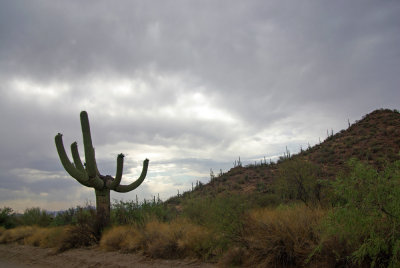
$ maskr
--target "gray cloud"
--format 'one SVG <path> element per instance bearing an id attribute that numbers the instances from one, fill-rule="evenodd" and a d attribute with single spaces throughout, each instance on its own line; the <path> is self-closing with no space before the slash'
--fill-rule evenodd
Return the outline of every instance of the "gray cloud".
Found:
<path id="1" fill-rule="evenodd" d="M 0 6 L 0 135 L 0 189 L 18 191 L 19 180 L 11 170 L 37 170 L 49 175 L 45 181 L 28 183 L 32 200 L 56 202 L 57 178 L 63 171 L 54 147 L 54 134 L 63 133 L 66 148 L 75 140 L 82 146 L 78 112 L 85 109 L 89 112 L 93 137 L 101 171 L 114 175 L 116 154 L 126 153 L 126 180 L 134 179 L 144 158 L 149 157 L 153 168 L 149 174 L 149 184 L 143 184 L 141 195 L 154 195 L 156 187 L 165 197 L 176 192 L 175 186 L 186 187 L 197 178 L 207 179 L 209 168 L 226 169 L 240 155 L 244 161 L 279 155 L 288 146 L 293 152 L 324 137 L 327 129 L 339 130 L 346 127 L 348 118 L 352 121 L 373 110 L 381 107 L 398 108 L 400 78 L 397 73 L 400 68 L 400 4 L 396 1 L 334 1 L 327 3 L 316 1 L 292 3 L 281 1 L 209 1 L 119 1 L 111 4 L 107 1 L 1 1 Z M 38 190 L 48 185 L 49 193 L 45 198 Z M 12 205 L 17 203 L 3 198 L 0 204 Z M 68 181 L 61 180 L 62 187 L 68 187 Z M 28 182 L 33 175 L 26 174 Z"/>

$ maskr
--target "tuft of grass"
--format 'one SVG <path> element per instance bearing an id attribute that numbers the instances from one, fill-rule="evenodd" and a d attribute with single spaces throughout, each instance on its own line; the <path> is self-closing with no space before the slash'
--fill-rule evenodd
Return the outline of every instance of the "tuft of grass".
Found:
<path id="1" fill-rule="evenodd" d="M 17 242 L 17 243 L 24 244 L 24 239 L 29 237 L 33 235 L 38 229 L 38 227 L 36 226 L 21 226 L 15 228 L 6 230 L 1 234 L 0 239 L 0 244 L 3 244 Z"/>
<path id="2" fill-rule="evenodd" d="M 136 227 L 130 226 L 116 226 L 111 228 L 104 232 L 100 241 L 100 247 L 107 251 L 115 251 L 119 250 L 125 252 L 130 252 L 139 249 L 139 244 L 140 235 Z"/>
<path id="3" fill-rule="evenodd" d="M 53 227 L 49 228 L 37 228 L 33 234 L 31 236 L 25 237 L 24 242 L 24 244 L 38 247 L 47 248 L 58 248 L 62 246 L 63 239 L 65 236 L 65 232 L 66 228 L 64 227 Z"/>
<path id="4" fill-rule="evenodd" d="M 186 220 L 179 220 L 181 221 L 176 221 L 172 224 L 172 228 L 179 232 L 180 229 L 178 240 L 177 242 L 179 251 L 181 251 L 184 256 L 196 257 L 198 258 L 207 259 L 213 255 L 214 241 L 215 235 L 211 231 L 206 228 L 192 223 Z"/>
<path id="5" fill-rule="evenodd" d="M 172 227 L 171 229 L 171 224 L 155 221 L 151 221 L 146 224 L 143 233 L 143 248 L 145 253 L 151 257 L 158 258 L 179 258 L 178 246 L 176 236 L 178 235 Z"/>
<path id="6" fill-rule="evenodd" d="M 292 207 L 282 207 L 275 209 L 266 208 L 253 210 L 245 216 L 241 237 L 238 238 L 241 249 L 228 250 L 220 261 L 225 265 L 233 265 L 242 264 L 250 266 L 271 267 L 296 267 L 305 265 L 308 259 L 308 257 L 319 244 L 320 240 L 318 227 L 322 218 L 325 214 L 325 211 L 318 209 L 311 209 L 305 206 L 296 205 Z"/>

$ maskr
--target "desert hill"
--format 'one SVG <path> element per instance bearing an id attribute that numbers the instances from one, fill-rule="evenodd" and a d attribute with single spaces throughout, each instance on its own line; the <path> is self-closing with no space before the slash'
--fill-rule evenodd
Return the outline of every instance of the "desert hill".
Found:
<path id="1" fill-rule="evenodd" d="M 386 163 L 395 161 L 400 159 L 400 113 L 396 110 L 380 109 L 372 112 L 364 116 L 346 129 L 335 134 L 331 133 L 324 141 L 312 147 L 306 148 L 299 153 L 291 156 L 289 152 L 280 158 L 277 163 L 265 161 L 246 166 L 237 165 L 227 172 L 213 177 L 210 182 L 204 185 L 197 185 L 190 194 L 191 197 L 196 196 L 214 196 L 222 194 L 249 193 L 266 193 L 271 191 L 271 184 L 278 174 L 278 169 L 283 162 L 288 159 L 302 159 L 313 163 L 321 168 L 320 179 L 334 179 L 340 171 L 346 167 L 346 162 L 352 158 L 356 158 L 372 165 L 379 169 L 383 168 Z M 174 197 L 169 201 L 174 202 L 178 197 Z M 185 194 L 181 195 L 185 199 Z"/>

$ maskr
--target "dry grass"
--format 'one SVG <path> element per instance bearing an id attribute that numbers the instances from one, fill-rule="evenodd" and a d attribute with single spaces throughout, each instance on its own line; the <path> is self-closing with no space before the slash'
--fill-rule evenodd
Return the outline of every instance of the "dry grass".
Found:
<path id="1" fill-rule="evenodd" d="M 77 232 L 77 226 L 49 227 L 47 228 L 35 226 L 22 226 L 0 232 L 0 243 L 4 244 L 9 243 L 16 243 L 46 248 L 54 248 L 57 253 L 68 249 L 91 245 L 94 240 L 90 240 L 90 234 L 85 235 L 81 232 Z"/>
<path id="2" fill-rule="evenodd" d="M 102 236 L 100 243 L 101 248 L 107 251 L 112 251 L 119 250 L 124 252 L 128 252 L 135 251 L 139 249 L 140 239 L 140 235 L 135 227 L 131 226 L 116 226 L 106 231 Z"/>
<path id="3" fill-rule="evenodd" d="M 66 234 L 66 230 L 65 227 L 54 227 L 50 228 L 37 228 L 34 233 L 30 236 L 26 237 L 24 240 L 24 244 L 40 247 L 45 248 L 58 248 L 61 246 Z"/>
<path id="4" fill-rule="evenodd" d="M 155 220 L 150 221 L 143 226 L 117 226 L 109 229 L 101 236 L 100 247 L 107 251 L 113 251 L 130 252 L 139 251 L 150 257 L 155 258 L 173 259 L 178 258 L 196 258 L 206 260 L 217 258 L 221 266 L 276 267 L 320 267 L 351 266 L 348 260 L 349 250 L 345 242 L 332 235 L 322 239 L 319 225 L 327 211 L 320 209 L 310 209 L 304 206 L 256 209 L 244 214 L 242 219 L 243 225 L 240 233 L 229 242 L 229 249 L 221 248 L 218 243 L 218 233 L 213 232 L 184 218 L 177 219 L 168 223 Z M 59 252 L 74 248 L 90 245 L 95 241 L 91 229 L 80 226 L 71 226 L 44 228 L 33 226 L 24 226 L 11 229 L 0 229 L 0 243 L 17 243 L 48 248 L 54 248 L 55 252 Z"/>
<path id="5" fill-rule="evenodd" d="M 310 263 L 306 264 L 309 255 L 318 247 L 320 240 L 318 226 L 326 211 L 318 209 L 310 209 L 304 206 L 297 206 L 292 208 L 270 209 L 267 208 L 254 210 L 247 215 L 244 221 L 243 231 L 239 239 L 242 249 L 234 248 L 228 251 L 221 260 L 221 263 L 227 265 L 235 264 L 256 267 L 293 267 L 310 266 Z"/>
<path id="6" fill-rule="evenodd" d="M 195 257 L 206 258 L 211 251 L 212 239 L 211 233 L 207 229 L 189 222 L 189 221 L 181 219 L 182 220 L 177 220 L 170 223 L 151 222 L 147 224 L 144 232 L 146 245 L 145 246 L 145 252 L 150 256 L 155 257 L 168 258 L 191 257 Z"/>
<path id="7" fill-rule="evenodd" d="M 86 226 L 76 225 L 66 226 L 62 235 L 60 239 L 60 243 L 56 250 L 57 252 L 61 252 L 69 249 L 90 246 L 95 244 L 98 242 L 97 238 L 92 229 Z"/>
<path id="8" fill-rule="evenodd" d="M 4 227 L 0 226 L 0 238 L 1 236 L 6 229 Z"/>
<path id="9" fill-rule="evenodd" d="M 207 259 L 212 252 L 213 247 L 212 245 L 215 237 L 210 231 L 203 227 L 198 225 L 193 224 L 187 221 L 181 220 L 183 221 L 176 221 L 172 227 L 177 230 L 181 230 L 177 242 L 179 250 L 184 253 L 185 256 L 197 257 L 201 257 Z"/>
<path id="10" fill-rule="evenodd" d="M 170 223 L 165 223 L 154 220 L 147 223 L 144 227 L 124 226 L 118 226 L 110 229 L 104 233 L 100 242 L 100 247 L 108 251 L 117 250 L 125 252 L 130 252 L 140 250 L 150 257 L 167 259 L 185 257 L 205 257 L 210 251 L 212 238 L 211 233 L 204 228 L 184 220 L 177 220 Z M 8 230 L 2 229 L 0 235 L 0 243 L 12 243 L 16 242 L 22 244 L 46 248 L 54 248 L 56 252 L 64 251 L 68 249 L 91 245 L 95 240 L 91 232 L 84 230 L 78 226 L 69 226 L 45 228 L 34 226 L 23 226 Z"/>
<path id="11" fill-rule="evenodd" d="M 24 240 L 29 237 L 33 235 L 39 228 L 40 227 L 32 226 L 23 226 L 15 228 L 6 230 L 1 234 L 0 239 L 0 243 L 4 244 L 7 243 L 18 242 L 16 243 L 24 244 Z"/>
<path id="12" fill-rule="evenodd" d="M 154 220 L 149 222 L 142 228 L 130 226 L 120 226 L 112 228 L 105 233 L 100 241 L 100 245 L 103 249 L 111 251 L 116 250 L 127 252 L 141 250 L 147 255 L 154 258 L 163 258 L 170 259 L 184 257 L 205 257 L 210 251 L 212 235 L 204 228 L 184 220 L 177 220 L 170 223 L 165 223 Z"/>
<path id="13" fill-rule="evenodd" d="M 180 255 L 178 251 L 177 237 L 180 230 L 173 228 L 172 224 L 153 221 L 146 224 L 143 233 L 144 238 L 142 246 L 146 254 L 152 257 L 159 258 L 176 258 Z"/>

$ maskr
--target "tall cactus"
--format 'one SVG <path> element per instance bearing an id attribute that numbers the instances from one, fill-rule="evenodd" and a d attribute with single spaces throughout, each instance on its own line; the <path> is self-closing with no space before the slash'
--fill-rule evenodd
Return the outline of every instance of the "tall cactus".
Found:
<path id="1" fill-rule="evenodd" d="M 79 154 L 77 144 L 76 142 L 71 144 L 71 151 L 73 159 L 73 164 L 69 159 L 64 148 L 62 137 L 62 134 L 58 133 L 55 137 L 55 142 L 59 157 L 63 166 L 67 173 L 83 185 L 89 187 L 94 188 L 96 197 L 97 226 L 101 230 L 110 223 L 110 190 L 123 193 L 129 192 L 137 188 L 142 183 L 146 176 L 148 167 L 149 159 L 144 160 L 141 175 L 137 180 L 128 185 L 120 185 L 123 171 L 123 164 L 124 154 L 119 154 L 117 158 L 117 169 L 115 178 L 109 175 L 101 175 L 98 170 L 95 157 L 95 151 L 92 144 L 88 115 L 86 111 L 82 111 L 80 114 L 81 126 L 82 130 L 86 165 L 82 164 Z"/>

